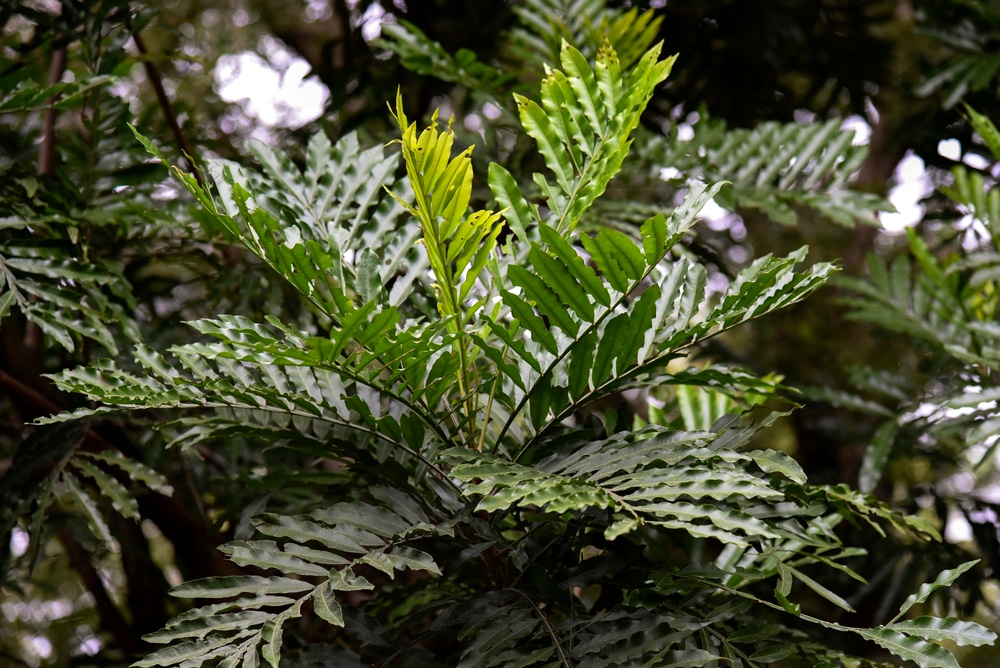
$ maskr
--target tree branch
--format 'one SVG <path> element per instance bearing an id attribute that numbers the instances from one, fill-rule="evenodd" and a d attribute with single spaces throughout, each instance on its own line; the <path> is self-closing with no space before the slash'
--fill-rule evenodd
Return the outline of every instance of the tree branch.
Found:
<path id="1" fill-rule="evenodd" d="M 141 56 L 148 77 L 154 90 L 159 104 L 165 116 L 172 133 L 178 146 L 182 152 L 190 170 L 201 187 L 205 186 L 203 178 L 194 161 L 194 152 L 184 136 L 171 102 L 164 89 L 161 74 L 157 66 L 150 58 L 144 43 L 138 31 L 133 31 L 132 37 Z"/>

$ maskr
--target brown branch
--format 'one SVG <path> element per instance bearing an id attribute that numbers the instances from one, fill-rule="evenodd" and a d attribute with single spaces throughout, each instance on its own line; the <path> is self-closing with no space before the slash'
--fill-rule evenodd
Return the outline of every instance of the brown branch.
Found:
<path id="1" fill-rule="evenodd" d="M 0 388 L 6 391 L 16 405 L 20 405 L 19 412 L 37 415 L 46 415 L 56 413 L 60 411 L 53 401 L 37 390 L 16 378 L 0 368 Z"/>
<path id="2" fill-rule="evenodd" d="M 45 112 L 44 128 L 37 169 L 37 176 L 47 176 L 53 173 L 55 162 L 55 126 L 58 113 L 55 106 L 59 96 L 54 94 L 48 101 L 48 107 Z M 65 71 L 67 62 L 67 50 L 65 46 L 54 51 L 49 76 L 49 84 L 53 85 L 60 82 Z"/>
<path id="3" fill-rule="evenodd" d="M 0 368 L 0 389 L 3 389 L 22 415 L 28 421 L 40 416 L 51 415 L 61 412 L 65 408 L 60 406 L 37 390 L 11 375 Z M 119 449 L 92 428 L 86 431 L 85 440 L 90 442 L 94 450 L 115 450 Z"/>
<path id="4" fill-rule="evenodd" d="M 204 187 L 204 182 L 201 174 L 194 162 L 194 153 L 184 135 L 171 102 L 163 86 L 161 73 L 156 65 L 149 56 L 148 51 L 138 31 L 133 31 L 132 36 L 138 50 L 141 55 L 147 75 L 152 85 L 160 106 L 163 111 L 174 138 L 183 154 L 190 170 L 200 186 Z"/>

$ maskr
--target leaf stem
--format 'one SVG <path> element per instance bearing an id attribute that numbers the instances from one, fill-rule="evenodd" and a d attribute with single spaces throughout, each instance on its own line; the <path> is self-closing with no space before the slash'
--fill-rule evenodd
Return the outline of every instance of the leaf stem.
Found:
<path id="1" fill-rule="evenodd" d="M 164 88 L 161 75 L 157 66 L 151 59 L 139 31 L 132 31 L 132 37 L 138 51 L 142 57 L 143 63 L 159 104 L 163 111 L 170 128 L 189 168 L 199 186 L 204 188 L 206 184 L 200 171 L 194 161 L 194 152 L 188 142 L 179 123 L 171 102 Z"/>
<path id="2" fill-rule="evenodd" d="M 568 659 L 555 631 L 542 611 L 527 594 L 519 589 L 513 588 L 509 588 L 508 590 L 516 593 L 526 600 L 533 609 L 545 628 L 552 640 L 560 659 L 560 663 L 568 668 L 572 666 Z"/>
<path id="3" fill-rule="evenodd" d="M 475 449 L 480 452 L 484 449 L 487 430 L 490 421 L 490 417 L 498 385 L 502 376 L 498 373 L 494 377 L 490 393 L 484 414 L 483 419 L 480 436 Z M 502 357 L 508 352 L 508 347 L 506 343 L 500 357 Z M 499 442 L 499 440 L 494 446 L 494 452 Z"/>

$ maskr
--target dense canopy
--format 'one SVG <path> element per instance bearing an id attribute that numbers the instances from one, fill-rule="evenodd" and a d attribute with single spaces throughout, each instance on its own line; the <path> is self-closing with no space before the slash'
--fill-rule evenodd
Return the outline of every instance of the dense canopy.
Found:
<path id="1" fill-rule="evenodd" d="M 10 0 L 0 10 L 0 665 L 25 666 L 782 666 L 992 666 L 1000 614 L 1000 391 L 993 367 L 1000 363 L 999 14 L 992 4 L 947 0 L 630 3 L 599 0 L 208 2 Z"/>

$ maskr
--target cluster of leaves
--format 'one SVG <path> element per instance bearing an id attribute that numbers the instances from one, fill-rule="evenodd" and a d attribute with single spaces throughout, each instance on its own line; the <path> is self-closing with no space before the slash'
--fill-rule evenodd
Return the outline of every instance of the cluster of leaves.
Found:
<path id="1" fill-rule="evenodd" d="M 719 193 L 716 202 L 729 209 L 755 208 L 775 222 L 790 226 L 798 220 L 796 208 L 814 210 L 828 220 L 851 228 L 856 224 L 874 224 L 876 212 L 892 210 L 892 206 L 882 197 L 849 187 L 867 153 L 867 147 L 856 144 L 854 130 L 842 129 L 839 121 L 796 123 L 765 122 L 752 129 L 731 129 L 722 121 L 703 117 L 696 125 L 693 137 L 679 142 L 675 128 L 670 141 L 658 134 L 644 134 L 640 146 L 641 165 L 658 179 L 666 168 L 681 189 L 692 178 L 707 182 L 728 181 L 732 185 Z M 539 0 L 514 9 L 523 23 L 513 28 L 501 48 L 520 63 L 534 64 L 541 77 L 547 72 L 547 64 L 558 60 L 564 42 L 576 47 L 587 58 L 594 58 L 603 39 L 618 53 L 622 69 L 633 65 L 661 30 L 662 16 L 634 9 L 624 12 L 609 9 L 602 0 L 577 1 Z M 405 22 L 387 25 L 381 44 L 392 50 L 409 69 L 460 84 L 475 92 L 478 97 L 516 116 L 518 111 L 509 104 L 524 92 L 523 85 L 502 76 L 502 72 L 477 61 L 467 50 L 451 55 L 415 27 Z M 632 197 L 630 202 L 598 201 L 594 215 L 597 228 L 614 220 L 636 225 L 657 212 L 661 201 L 648 204 Z M 545 100 L 539 113 L 553 114 L 561 107 L 562 99 Z M 573 127 L 563 124 L 563 133 L 572 133 Z M 560 171 L 546 158 L 548 166 L 558 175 Z"/>
<path id="2" fill-rule="evenodd" d="M 693 174 L 705 179 L 726 179 L 734 186 L 724 191 L 720 203 L 728 208 L 756 208 L 774 222 L 787 225 L 797 223 L 796 206 L 813 210 L 832 222 L 850 227 L 858 223 L 873 224 L 873 212 L 891 210 L 891 205 L 879 196 L 850 189 L 849 184 L 866 156 L 866 147 L 854 144 L 854 130 L 842 129 L 838 118 L 822 123 L 787 123 L 765 122 L 752 129 L 727 129 L 724 122 L 708 120 L 697 123 L 693 137 L 687 141 L 674 141 L 667 147 L 658 142 L 662 154 L 652 159 L 682 174 Z"/>
<path id="3" fill-rule="evenodd" d="M 513 8 L 519 21 L 503 37 L 502 51 L 522 72 L 521 78 L 478 60 L 474 52 L 463 48 L 452 54 L 413 24 L 403 20 L 382 26 L 383 37 L 377 42 L 392 51 L 406 68 L 418 73 L 459 84 L 503 108 L 510 109 L 510 92 L 520 90 L 518 79 L 529 79 L 533 83 L 544 75 L 551 64 L 559 61 L 564 42 L 578 48 L 586 60 L 594 60 L 603 41 L 607 40 L 618 56 L 621 67 L 627 69 L 640 59 L 650 44 L 654 42 L 663 20 L 653 12 L 640 12 L 637 7 L 625 12 L 609 8 L 604 0 L 531 0 Z"/>
<path id="4" fill-rule="evenodd" d="M 877 416 L 883 421 L 866 451 L 859 474 L 858 488 L 864 493 L 874 492 L 890 470 L 890 462 L 925 457 L 939 467 L 941 476 L 975 481 L 965 492 L 939 483 L 932 491 L 937 515 L 944 520 L 952 512 L 966 518 L 983 559 L 984 578 L 972 591 L 958 587 L 952 601 L 970 615 L 980 601 L 988 600 L 987 581 L 1000 570 L 996 521 L 1000 506 L 978 491 L 996 483 L 996 458 L 1000 432 L 1000 418 L 996 406 L 998 392 L 994 369 L 1000 359 L 1000 332 L 997 328 L 997 277 L 1000 267 L 998 248 L 1000 193 L 990 179 L 961 165 L 952 170 L 954 182 L 945 192 L 968 219 L 968 232 L 963 239 L 949 239 L 933 250 L 915 229 L 907 229 L 908 252 L 888 261 L 870 256 L 868 278 L 838 277 L 838 285 L 848 292 L 840 299 L 848 308 L 850 318 L 868 321 L 915 342 L 926 359 L 916 374 L 900 369 L 859 369 L 853 376 L 856 393 L 812 392 L 816 397 Z M 996 160 L 1000 158 L 1000 135 L 991 120 L 968 108 L 968 119 Z M 906 483 L 889 475 L 894 484 Z"/>
<path id="5" fill-rule="evenodd" d="M 133 67 L 153 67 L 152 58 L 139 58 L 125 45 L 151 22 L 154 13 L 117 0 L 92 3 L 62 3 L 60 12 L 33 2 L 7 1 L 0 9 L 3 48 L 0 52 L 0 329 L 0 407 L 0 451 L 4 473 L 0 480 L 0 558 L 4 595 L 32 604 L 5 609 L 0 640 L 0 656 L 14 656 L 25 650 L 24 638 L 47 634 L 53 659 L 65 661 L 88 644 L 101 643 L 103 660 L 120 662 L 137 651 L 138 635 L 166 620 L 163 602 L 148 600 L 163 588 L 161 571 L 151 561 L 138 522 L 149 517 L 147 502 L 158 504 L 178 521 L 172 530 L 165 520 L 157 524 L 178 544 L 193 545 L 192 524 L 177 490 L 195 466 L 181 471 L 165 462 L 156 437 L 121 420 L 113 425 L 84 421 L 70 427 L 25 428 L 23 423 L 78 405 L 79 399 L 59 393 L 44 375 L 131 348 L 137 340 L 176 341 L 178 313 L 202 314 L 221 302 L 236 312 L 282 312 L 277 282 L 258 280 L 255 295 L 228 290 L 228 284 L 263 275 L 250 263 L 227 267 L 222 253 L 205 243 L 211 230 L 198 232 L 186 202 L 178 201 L 167 170 L 138 144 L 128 127 L 129 119 L 159 133 L 155 105 L 136 119 L 134 102 L 123 95 L 134 83 L 128 76 Z M 113 565 L 105 560 L 134 538 L 135 560 Z M 134 631 L 113 602 L 120 598 L 147 598 L 129 614 Z M 69 606 L 73 614 L 37 614 L 38 609 L 61 610 Z M 97 572 L 104 567 L 113 575 L 103 580 Z M 199 553 L 189 563 L 206 562 Z M 175 562 L 188 571 L 184 557 Z"/>
<path id="6" fill-rule="evenodd" d="M 51 370 L 52 357 L 59 348 L 76 363 L 86 360 L 92 347 L 117 355 L 122 340 L 133 341 L 140 337 L 134 315 L 138 305 L 116 253 L 121 241 L 162 221 L 146 210 L 154 185 L 166 175 L 161 165 L 149 164 L 127 132 L 128 105 L 108 93 L 108 86 L 119 79 L 126 56 L 123 43 L 130 37 L 121 20 L 127 5 L 109 1 L 89 15 L 71 8 L 59 17 L 12 4 L 0 12 L 0 25 L 19 13 L 36 19 L 40 29 L 23 43 L 13 38 L 11 44 L 27 55 L 48 45 L 67 50 L 68 35 L 93 19 L 116 27 L 105 33 L 88 33 L 73 56 L 63 55 L 75 68 L 72 82 L 47 82 L 37 66 L 14 61 L 0 61 L 0 112 L 21 119 L 18 139 L 4 138 L 11 142 L 40 140 L 44 151 L 52 151 L 49 167 L 26 160 L 2 160 L 0 170 L 0 318 L 9 337 L 30 340 L 33 327 L 42 334 L 37 345 L 26 350 L 7 349 L 9 355 L 18 356 L 17 365 L 28 368 L 39 357 L 39 371 Z M 167 493 L 170 487 L 162 475 L 114 450 L 84 453 L 76 451 L 87 431 L 40 431 L 22 443 L 8 473 L 0 483 L 0 496 L 5 500 L 0 518 L 0 535 L 6 548 L 13 528 L 23 516 L 34 512 L 31 559 L 37 555 L 46 507 L 54 498 L 83 513 L 99 536 L 110 540 L 110 534 L 98 506 L 102 498 L 124 517 L 138 518 L 137 503 L 118 478 L 147 482 L 151 488 Z M 6 376 L 10 399 L 30 404 L 28 418 L 60 408 L 48 395 L 41 398 L 28 380 Z M 56 112 L 73 116 L 81 127 L 77 135 L 57 122 Z M 36 122 L 44 109 L 48 114 L 40 128 Z M 135 29 L 141 28 L 147 18 L 136 17 Z M 5 578 L 14 577 L 15 569 L 5 569 Z M 76 476 L 82 474 L 91 485 L 83 485 Z"/>
<path id="7" fill-rule="evenodd" d="M 956 2 L 944 3 L 939 9 L 948 17 L 947 27 L 928 27 L 925 31 L 945 47 L 947 57 L 930 72 L 917 88 L 916 93 L 921 97 L 937 94 L 942 96 L 942 108 L 949 109 L 958 104 L 966 95 L 996 88 L 997 75 L 1000 70 L 1000 58 L 995 53 L 997 27 L 1000 23 L 1000 16 L 995 7 Z"/>
<path id="8" fill-rule="evenodd" d="M 471 146 L 452 157 L 455 136 L 435 119 L 422 131 L 395 105 L 408 183 L 397 183 L 383 148 L 361 150 L 355 138 L 311 140 L 304 169 L 261 145 L 252 149 L 265 171 L 259 174 L 219 160 L 210 164 L 217 191 L 205 189 L 194 176 L 173 170 L 200 205 L 203 223 L 236 238 L 297 289 L 317 315 L 315 327 L 301 330 L 275 317 L 220 316 L 191 323 L 207 340 L 172 347 L 166 355 L 140 345 L 128 367 L 107 361 L 61 373 L 56 383 L 102 404 L 53 418 L 57 422 L 134 409 L 191 409 L 169 425 L 181 447 L 239 435 L 274 450 L 309 454 L 342 474 L 325 485 L 326 503 L 256 514 L 246 534 L 222 549 L 247 575 L 204 579 L 175 587 L 175 596 L 230 599 L 184 612 L 145 640 L 165 645 L 136 666 L 227 665 L 373 664 L 403 661 L 468 665 L 711 665 L 756 666 L 787 658 L 824 666 L 843 666 L 838 649 L 823 641 L 823 628 L 854 633 L 924 667 L 958 665 L 939 640 L 976 645 L 993 642 L 995 633 L 955 617 L 898 621 L 910 607 L 956 579 L 970 564 L 944 574 L 905 603 L 891 625 L 872 629 L 842 625 L 802 612 L 801 587 L 850 612 L 850 604 L 810 574 L 829 568 L 861 580 L 847 563 L 860 550 L 842 544 L 834 529 L 845 519 L 899 531 L 917 541 L 937 537 L 933 528 L 846 487 L 813 487 L 791 457 L 759 445 L 779 413 L 762 406 L 693 432 L 662 424 L 643 427 L 586 418 L 588 406 L 627 390 L 675 384 L 720 387 L 734 395 L 765 391 L 772 383 L 720 367 L 678 374 L 668 366 L 709 337 L 802 300 L 822 285 L 835 268 L 823 263 L 798 270 L 807 250 L 753 261 L 719 296 L 707 293 L 705 267 L 674 252 L 704 204 L 723 187 L 691 181 L 682 205 L 642 222 L 636 238 L 609 228 L 590 236 L 579 224 L 623 165 L 642 111 L 673 63 L 652 46 L 627 67 L 606 41 L 591 61 L 567 42 L 542 81 L 540 99 L 515 98 L 523 129 L 536 143 L 549 173 L 534 173 L 537 201 L 527 198 L 515 176 L 495 163 L 487 181 L 500 211 L 472 210 Z"/>
<path id="9" fill-rule="evenodd" d="M 36 79 L 41 73 L 14 63 L 0 63 L 0 70 L 5 72 L 0 90 L 0 113 L 10 114 L 48 110 L 78 114 L 85 130 L 79 138 L 60 134 L 54 123 L 44 129 L 44 143 L 53 150 L 58 143 L 63 161 L 81 169 L 31 171 L 31 162 L 5 159 L 0 165 L 3 183 L 0 187 L 0 229 L 4 235 L 0 261 L 0 319 L 13 310 L 42 329 L 43 333 L 71 353 L 82 339 L 89 339 L 116 353 L 117 347 L 112 323 L 119 322 L 134 333 L 132 314 L 136 306 L 117 263 L 88 246 L 89 236 L 101 233 L 138 209 L 138 202 L 129 204 L 114 191 L 130 184 L 142 186 L 162 173 L 162 168 L 145 166 L 122 130 L 128 106 L 98 103 L 122 62 L 128 33 L 120 30 L 88 42 L 80 58 L 90 60 L 72 82 L 41 83 Z M 72 15 L 56 19 L 40 13 L 52 35 L 68 30 L 81 17 Z M 111 15 L 123 8 L 112 3 L 103 10 Z M 29 43 L 20 45 L 26 51 L 36 46 Z M 19 9 L 13 6 L 4 10 L 4 15 Z M 26 120 L 22 131 L 33 130 Z M 0 15 L 0 24 L 7 24 L 6 17 Z"/>
<path id="10" fill-rule="evenodd" d="M 991 630 L 950 616 L 903 618 L 978 564 L 947 569 L 904 601 L 893 619 L 876 628 L 832 620 L 823 607 L 853 613 L 849 597 L 829 584 L 831 574 L 865 582 L 856 565 L 864 551 L 842 543 L 841 523 L 860 524 L 918 546 L 941 538 L 929 523 L 897 513 L 862 490 L 811 485 L 795 460 L 769 444 L 790 392 L 772 377 L 693 360 L 691 353 L 717 335 L 809 297 L 835 272 L 830 263 L 801 268 L 807 250 L 756 259 L 719 292 L 709 289 L 708 270 L 683 248 L 705 202 L 758 207 L 780 222 L 791 222 L 795 206 L 812 207 L 840 224 L 867 218 L 884 203 L 847 187 L 865 152 L 834 124 L 772 125 L 737 132 L 706 124 L 691 143 L 644 143 L 648 164 L 678 169 L 676 208 L 635 206 L 622 229 L 604 225 L 615 206 L 605 194 L 628 157 L 649 101 L 674 64 L 652 45 L 661 22 L 653 12 L 612 10 L 599 0 L 527 2 L 504 52 L 523 66 L 521 78 L 475 60 L 471 52 L 448 53 L 409 24 L 387 27 L 385 42 L 410 68 L 464 85 L 505 110 L 538 152 L 526 165 L 493 163 L 477 182 L 469 147 L 435 116 L 423 130 L 395 103 L 401 154 L 363 146 L 357 136 L 313 135 L 301 160 L 257 142 L 248 147 L 261 169 L 210 159 L 203 175 L 171 170 L 196 203 L 192 212 L 164 204 L 160 149 L 133 129 L 155 162 L 143 162 L 125 124 L 126 104 L 96 99 L 131 65 L 121 46 L 145 21 L 120 2 L 101 3 L 96 18 L 69 6 L 48 35 L 70 35 L 73 20 L 102 26 L 81 49 L 89 64 L 72 83 L 40 83 L 41 72 L 3 68 L 0 112 L 83 111 L 86 143 L 63 142 L 61 187 L 17 161 L 1 164 L 0 316 L 6 327 L 37 327 L 68 356 L 44 370 L 88 362 L 91 341 L 116 358 L 57 373 L 59 388 L 87 396 L 89 406 L 48 419 L 21 444 L 0 484 L 3 535 L 28 526 L 34 563 L 53 517 L 68 511 L 86 519 L 73 529 L 113 552 L 132 521 L 152 517 L 180 553 L 187 537 L 149 509 L 176 494 L 177 476 L 141 462 L 143 451 L 103 437 L 141 408 L 163 434 L 136 438 L 160 464 L 162 440 L 221 467 L 233 498 L 206 513 L 235 526 L 222 576 L 202 578 L 178 553 L 177 564 L 190 581 L 172 590 L 177 599 L 210 599 L 144 636 L 153 649 L 136 666 L 379 665 L 558 665 L 759 666 L 778 661 L 816 666 L 878 665 L 847 657 L 826 631 L 850 633 L 920 666 L 958 666 L 942 642 L 976 647 L 996 640 Z M 205 239 L 242 246 L 271 273 L 267 297 L 207 300 L 196 309 L 169 308 L 195 314 L 187 333 L 158 332 L 163 301 L 144 303 L 123 278 L 144 275 L 128 262 L 184 247 L 189 215 Z M 651 391 L 675 396 L 678 419 L 650 404 L 648 422 L 603 407 Z M 970 323 L 968 346 L 984 356 L 982 332 Z M 970 207 L 996 206 L 958 183 Z M 937 292 L 918 317 L 940 316 Z M 992 413 L 980 405 L 974 423 L 991 425 Z M 117 351 L 144 336 L 127 361 Z M 247 276 L 229 266 L 224 281 Z M 35 12 L 16 2 L 6 12 Z M 59 529 L 68 552 L 73 535 Z"/>

